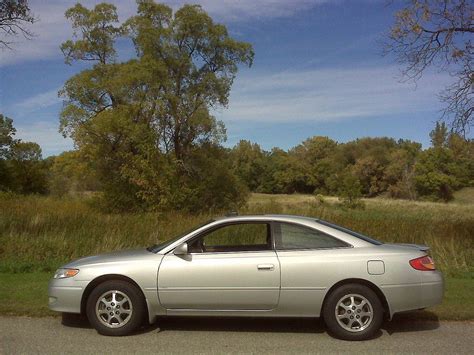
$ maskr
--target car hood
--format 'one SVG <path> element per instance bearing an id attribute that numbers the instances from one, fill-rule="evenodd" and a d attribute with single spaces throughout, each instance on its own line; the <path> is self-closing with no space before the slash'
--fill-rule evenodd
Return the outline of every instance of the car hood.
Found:
<path id="1" fill-rule="evenodd" d="M 63 266 L 63 267 L 68 268 L 80 267 L 81 266 L 99 264 L 131 261 L 142 260 L 149 257 L 155 256 L 157 255 L 153 253 L 144 248 L 143 249 L 125 250 L 108 253 L 92 256 L 81 258 L 73 261 Z"/>

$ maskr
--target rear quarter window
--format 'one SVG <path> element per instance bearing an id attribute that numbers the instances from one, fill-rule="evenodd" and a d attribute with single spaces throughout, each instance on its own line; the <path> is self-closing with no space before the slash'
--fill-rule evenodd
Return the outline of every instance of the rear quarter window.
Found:
<path id="1" fill-rule="evenodd" d="M 320 231 L 308 227 L 287 223 L 278 223 L 275 227 L 275 246 L 277 250 L 315 249 L 343 248 L 350 247 L 350 245 L 334 237 Z"/>

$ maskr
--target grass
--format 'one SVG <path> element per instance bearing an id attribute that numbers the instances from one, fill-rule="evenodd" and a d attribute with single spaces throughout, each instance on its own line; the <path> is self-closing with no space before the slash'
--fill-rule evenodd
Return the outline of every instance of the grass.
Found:
<path id="1" fill-rule="evenodd" d="M 454 193 L 454 202 L 462 204 L 473 204 L 474 202 L 474 187 L 466 187 Z"/>
<path id="2" fill-rule="evenodd" d="M 38 196 L 0 197 L 0 272 L 17 273 L 43 271 L 51 272 L 61 264 L 79 257 L 119 249 L 143 247 L 172 237 L 213 217 L 209 214 L 192 215 L 173 212 L 166 213 L 110 214 L 98 211 L 87 198 L 58 198 Z M 328 220 L 372 236 L 383 241 L 428 244 L 439 268 L 448 275 L 453 276 L 474 271 L 474 204 L 451 204 L 370 199 L 365 201 L 365 209 L 354 210 L 341 208 L 333 197 L 322 202 L 309 195 L 273 195 L 253 194 L 247 205 L 240 213 L 281 213 L 311 216 Z"/>
<path id="3" fill-rule="evenodd" d="M 47 307 L 48 300 L 47 289 L 47 284 L 52 273 L 38 272 L 34 273 L 24 273 L 20 274 L 0 273 L 0 298 L 3 304 L 2 315 L 32 316 L 36 317 L 57 315 L 57 313 L 50 311 Z M 433 319 L 433 312 L 441 320 L 474 320 L 474 303 L 472 303 L 471 298 L 474 293 L 474 283 L 472 278 L 448 278 L 446 281 L 446 290 L 444 302 L 440 305 L 433 308 L 428 309 L 428 312 L 419 312 L 413 313 L 412 317 L 418 320 L 429 319 Z"/>
<path id="4" fill-rule="evenodd" d="M 24 315 L 31 316 L 50 316 L 58 314 L 48 309 L 48 296 L 47 292 L 48 280 L 52 277 L 51 273 L 44 273 L 36 272 L 34 273 L 13 274 L 9 273 L 0 273 L 0 298 L 3 304 L 3 308 L 2 315 L 16 315 L 20 316 Z"/>

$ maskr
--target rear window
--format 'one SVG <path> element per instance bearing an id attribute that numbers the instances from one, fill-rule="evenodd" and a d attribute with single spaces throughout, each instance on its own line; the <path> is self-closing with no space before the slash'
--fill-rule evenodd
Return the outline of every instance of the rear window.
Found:
<path id="1" fill-rule="evenodd" d="M 370 237 L 354 231 L 326 221 L 317 219 L 315 221 L 321 224 L 335 229 L 348 234 L 357 238 L 365 241 L 370 243 L 374 245 L 381 245 L 384 243 Z"/>

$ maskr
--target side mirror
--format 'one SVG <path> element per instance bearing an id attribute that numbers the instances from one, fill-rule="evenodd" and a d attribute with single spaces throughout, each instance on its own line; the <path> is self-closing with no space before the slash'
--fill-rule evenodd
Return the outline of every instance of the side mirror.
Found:
<path id="1" fill-rule="evenodd" d="M 188 244 L 185 242 L 174 249 L 173 254 L 176 255 L 187 255 L 188 253 Z"/>

